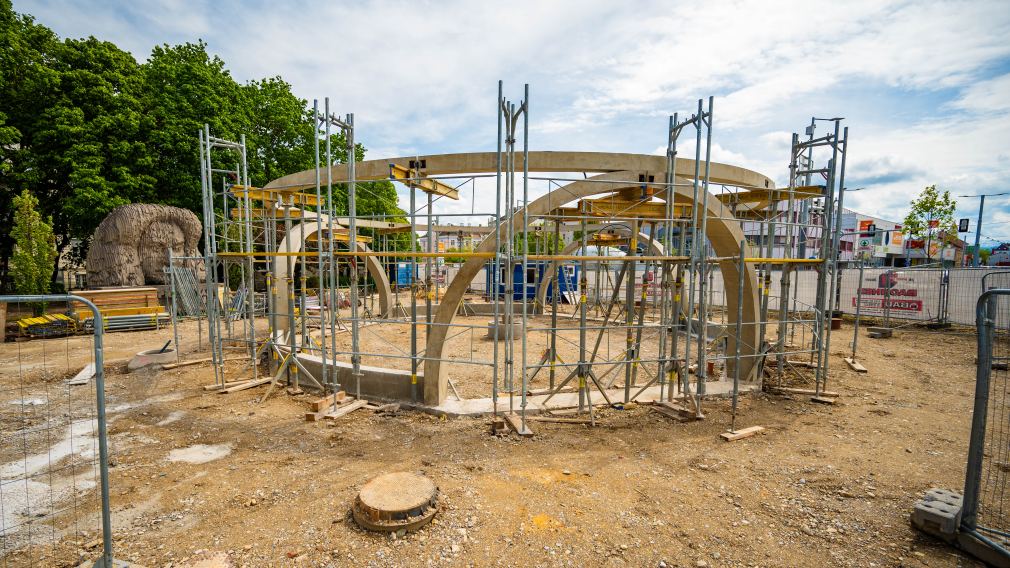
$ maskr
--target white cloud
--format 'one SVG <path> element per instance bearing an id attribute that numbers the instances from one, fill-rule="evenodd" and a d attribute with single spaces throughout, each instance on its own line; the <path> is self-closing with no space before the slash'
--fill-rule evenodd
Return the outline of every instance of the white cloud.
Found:
<path id="1" fill-rule="evenodd" d="M 697 98 L 715 94 L 714 156 L 785 181 L 791 131 L 802 131 L 811 114 L 846 117 L 852 132 L 849 179 L 874 181 L 871 189 L 850 194 L 850 204 L 880 217 L 901 218 L 911 197 L 925 185 L 937 183 L 964 194 L 993 189 L 1010 176 L 1010 156 L 999 151 L 1010 138 L 1010 75 L 992 76 L 1010 60 L 1010 12 L 1001 1 L 856 0 L 851 2 L 731 1 L 543 2 L 520 0 L 506 6 L 460 0 L 429 1 L 383 0 L 278 3 L 255 0 L 127 2 L 16 0 L 15 10 L 32 13 L 63 36 L 93 35 L 114 41 L 144 59 L 153 45 L 205 39 L 240 81 L 281 74 L 303 98 L 330 96 L 335 112 L 355 111 L 359 138 L 375 156 L 493 149 L 497 79 L 504 79 L 508 98 L 519 99 L 523 82 L 532 83 L 531 138 L 534 149 L 586 149 L 665 153 L 666 116 L 680 110 L 682 118 L 694 112 Z M 493 210 L 494 183 L 478 180 L 476 209 Z M 442 211 L 470 212 L 469 202 L 438 204 Z M 907 93 L 921 103 L 906 112 L 900 98 Z M 682 145 L 681 156 L 692 156 L 693 137 Z M 994 215 L 1010 206 L 994 201 Z"/>

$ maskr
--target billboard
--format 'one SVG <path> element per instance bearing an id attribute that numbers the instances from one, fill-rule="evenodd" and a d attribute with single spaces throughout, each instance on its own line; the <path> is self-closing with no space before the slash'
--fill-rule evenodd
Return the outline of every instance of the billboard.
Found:
<path id="1" fill-rule="evenodd" d="M 912 273 L 888 271 L 875 275 L 866 275 L 860 283 L 859 296 L 852 294 L 851 299 L 851 304 L 854 309 L 857 305 L 857 299 L 863 313 L 880 315 L 884 313 L 885 307 L 889 307 L 891 314 L 897 317 L 914 317 L 922 314 L 923 308 L 922 291 L 917 281 L 919 277 Z"/>

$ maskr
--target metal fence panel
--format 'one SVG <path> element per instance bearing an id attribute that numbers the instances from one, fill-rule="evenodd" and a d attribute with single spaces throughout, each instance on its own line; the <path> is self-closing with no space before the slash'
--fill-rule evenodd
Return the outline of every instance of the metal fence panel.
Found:
<path id="1" fill-rule="evenodd" d="M 45 317 L 34 323 L 21 317 L 49 305 L 55 313 L 65 301 L 67 312 L 75 312 L 74 302 L 84 303 L 101 323 L 103 317 L 93 303 L 71 295 L 44 296 L 0 296 L 0 309 L 6 309 L 16 331 L 16 342 L 0 343 L 4 372 L 0 372 L 0 567 L 75 565 L 85 559 L 79 557 L 80 543 L 99 537 L 103 544 L 96 566 L 112 567 L 110 519 L 108 496 L 108 447 L 106 441 L 102 347 L 103 324 L 86 328 L 74 318 L 58 319 L 59 327 L 47 326 Z"/>
<path id="2" fill-rule="evenodd" d="M 986 291 L 979 300 L 976 307 L 978 358 L 975 399 L 965 484 L 962 529 L 1010 559 L 1010 449 L 1010 289 Z"/>

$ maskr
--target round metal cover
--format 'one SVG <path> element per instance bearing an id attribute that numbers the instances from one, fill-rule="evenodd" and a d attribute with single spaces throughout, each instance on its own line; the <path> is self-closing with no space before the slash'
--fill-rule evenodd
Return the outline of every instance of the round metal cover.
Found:
<path id="1" fill-rule="evenodd" d="M 406 472 L 394 472 L 381 475 L 366 483 L 361 489 L 352 508 L 352 514 L 360 526 L 371 530 L 392 532 L 404 529 L 408 531 L 416 530 L 429 522 L 437 511 L 438 488 L 430 478 L 417 474 Z"/>

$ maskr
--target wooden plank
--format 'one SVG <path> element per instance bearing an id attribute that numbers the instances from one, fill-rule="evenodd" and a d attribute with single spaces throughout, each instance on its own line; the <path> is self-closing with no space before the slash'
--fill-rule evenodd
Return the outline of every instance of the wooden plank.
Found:
<path id="1" fill-rule="evenodd" d="M 688 422 L 696 419 L 692 416 L 688 416 L 679 412 L 663 406 L 655 405 L 651 405 L 650 408 L 654 411 L 679 422 Z"/>
<path id="2" fill-rule="evenodd" d="M 222 389 L 217 392 L 220 394 L 227 394 L 244 390 L 258 386 L 271 382 L 274 377 L 267 377 L 254 380 L 247 380 L 233 386 Z"/>
<path id="3" fill-rule="evenodd" d="M 529 428 L 528 424 L 524 424 L 520 415 L 513 413 L 503 415 L 507 425 L 521 437 L 532 437 L 535 433 Z"/>
<path id="4" fill-rule="evenodd" d="M 228 387 L 233 386 L 247 382 L 247 379 L 241 379 L 243 380 L 231 381 L 226 381 L 223 386 L 218 384 L 206 385 L 203 386 L 203 390 L 208 391 L 213 391 Z"/>
<path id="5" fill-rule="evenodd" d="M 312 412 L 319 412 L 325 409 L 333 408 L 335 399 L 338 404 L 346 399 L 346 391 L 338 391 L 335 395 L 331 394 L 316 400 L 310 402 L 309 406 Z"/>
<path id="6" fill-rule="evenodd" d="M 818 395 L 817 391 L 813 389 L 807 389 L 784 387 L 770 387 L 771 391 L 788 394 L 813 395 Z M 837 397 L 842 396 L 837 391 L 821 391 L 820 395 L 830 397 Z"/>
<path id="7" fill-rule="evenodd" d="M 179 363 L 170 363 L 161 365 L 162 370 L 169 370 L 194 365 L 203 363 L 212 362 L 212 358 L 205 358 L 203 359 L 199 359 L 187 361 L 183 361 Z M 250 359 L 247 357 L 229 357 L 224 359 L 224 362 L 241 361 L 246 361 Z"/>
<path id="8" fill-rule="evenodd" d="M 569 418 L 545 416 L 530 416 L 526 418 L 527 423 L 531 421 L 537 422 L 552 423 L 575 424 L 591 424 L 590 420 L 586 418 Z"/>
<path id="9" fill-rule="evenodd" d="M 88 384 L 95 374 L 96 368 L 94 363 L 89 363 L 82 368 L 73 378 L 67 381 L 67 384 L 75 386 L 84 385 Z"/>
<path id="10" fill-rule="evenodd" d="M 867 373 L 869 370 L 853 358 L 847 357 L 843 359 L 849 366 L 853 370 L 858 373 Z"/>
<path id="11" fill-rule="evenodd" d="M 367 405 L 367 401 L 363 400 L 356 400 L 348 404 L 342 405 L 335 410 L 324 415 L 323 418 L 329 420 L 333 420 L 341 417 Z"/>
<path id="12" fill-rule="evenodd" d="M 194 365 L 211 361 L 211 358 L 206 358 L 204 359 L 200 359 L 178 362 L 180 363 L 165 364 L 161 365 L 162 370 L 167 370 Z"/>
<path id="13" fill-rule="evenodd" d="M 729 442 L 753 436 L 765 430 L 765 428 L 761 426 L 753 426 L 731 432 L 725 432 L 719 435 L 721 438 Z"/>
<path id="14" fill-rule="evenodd" d="M 0 302 L 0 343 L 4 342 L 6 337 L 6 333 L 7 313 L 8 307 L 6 302 Z"/>
<path id="15" fill-rule="evenodd" d="M 815 396 L 810 398 L 811 402 L 813 402 L 821 404 L 832 405 L 836 402 L 834 398 L 830 398 L 823 396 Z"/>

